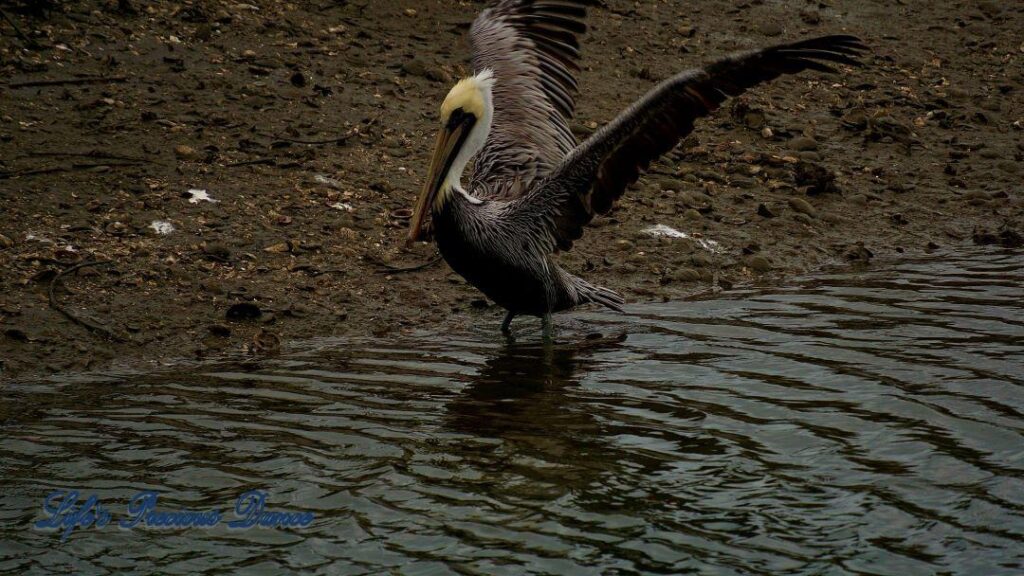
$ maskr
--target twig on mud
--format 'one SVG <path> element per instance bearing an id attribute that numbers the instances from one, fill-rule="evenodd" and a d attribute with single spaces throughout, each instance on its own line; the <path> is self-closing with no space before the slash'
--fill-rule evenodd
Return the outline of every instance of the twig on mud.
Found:
<path id="1" fill-rule="evenodd" d="M 0 8 L 0 16 L 12 26 L 16 34 L 25 41 L 30 48 L 38 48 L 39 44 L 33 39 L 24 34 L 15 21 L 4 11 Z"/>
<path id="2" fill-rule="evenodd" d="M 49 167 L 38 169 L 32 169 L 16 171 L 0 171 L 0 179 L 6 179 L 24 176 L 29 176 L 59 172 L 68 171 L 72 168 L 66 166 L 58 166 L 54 167 Z"/>
<path id="3" fill-rule="evenodd" d="M 377 124 L 380 120 L 380 116 L 375 116 L 360 126 L 353 127 L 340 137 L 321 140 L 315 140 L 297 139 L 267 134 L 262 134 L 262 136 L 285 142 L 309 145 L 317 145 L 344 144 L 353 137 L 359 134 L 361 128 L 368 128 Z"/>
<path id="4" fill-rule="evenodd" d="M 47 152 L 37 152 L 33 151 L 28 153 L 28 156 L 39 157 L 80 157 L 100 159 L 108 159 L 159 164 L 157 161 L 146 158 L 121 155 L 108 153 L 97 150 L 93 150 L 88 152 L 67 152 L 63 151 Z"/>
<path id="5" fill-rule="evenodd" d="M 317 145 L 340 144 L 346 143 L 354 134 L 351 132 L 340 137 L 331 139 L 321 140 L 310 140 L 294 139 L 277 136 L 273 137 L 277 140 L 292 143 L 308 145 Z"/>
<path id="6" fill-rule="evenodd" d="M 102 77 L 88 77 L 57 79 L 43 80 L 35 80 L 9 83 L 6 86 L 11 89 L 31 87 L 43 87 L 67 85 L 77 85 L 99 83 L 115 83 L 127 81 L 128 77 L 124 76 L 104 76 Z"/>
<path id="7" fill-rule="evenodd" d="M 46 174 L 102 167 L 138 167 L 143 165 L 139 162 L 135 161 L 130 163 L 124 162 L 82 163 L 76 163 L 69 165 L 54 166 L 34 169 L 29 169 L 13 171 L 0 171 L 0 180 L 18 177 Z"/>
<path id="8" fill-rule="evenodd" d="M 442 255 L 437 255 L 424 263 L 409 267 L 397 267 L 387 263 L 373 256 L 365 255 L 364 258 L 372 264 L 381 268 L 378 272 L 388 274 L 414 272 L 428 268 L 436 264 L 442 260 Z"/>
<path id="9" fill-rule="evenodd" d="M 82 262 L 65 269 L 56 275 L 51 281 L 48 288 L 49 305 L 62 314 L 74 323 L 81 325 L 92 331 L 101 333 L 113 340 L 126 343 L 127 339 L 108 328 L 85 318 L 77 316 L 61 305 L 57 300 L 55 292 L 56 285 L 64 276 L 83 268 L 93 266 L 106 266 L 113 262 L 108 260 L 104 261 L 92 261 Z"/>
<path id="10" fill-rule="evenodd" d="M 268 165 L 276 165 L 276 160 L 273 158 L 259 158 L 257 159 L 237 162 L 225 164 L 224 167 L 229 168 L 246 166 L 263 164 Z"/>

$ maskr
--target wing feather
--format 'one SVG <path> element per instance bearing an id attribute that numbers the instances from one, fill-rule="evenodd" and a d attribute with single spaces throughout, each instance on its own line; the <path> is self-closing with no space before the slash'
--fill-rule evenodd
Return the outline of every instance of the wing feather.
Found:
<path id="1" fill-rule="evenodd" d="M 490 134 L 483 150 L 477 155 L 473 180 L 479 191 L 500 191 L 505 194 L 520 190 L 521 186 L 501 186 L 512 181 L 527 182 L 547 176 L 578 143 L 567 125 L 574 114 L 578 84 L 575 76 L 579 69 L 579 38 L 587 29 L 584 19 L 591 0 L 502 0 L 480 14 L 471 27 L 474 71 L 490 69 L 496 78 L 493 93 L 495 111 Z"/>
<path id="2" fill-rule="evenodd" d="M 730 97 L 734 97 L 757 85 L 785 74 L 793 74 L 808 70 L 832 73 L 837 72 L 829 63 L 859 66 L 858 57 L 867 48 L 856 37 L 836 34 L 733 55 L 717 61 L 703 68 L 684 72 L 661 83 L 569 154 L 561 165 L 544 181 L 519 200 L 520 209 L 536 215 L 549 250 L 568 250 L 583 233 L 583 228 L 595 215 L 606 213 L 614 203 L 651 163 L 675 147 L 692 129 L 696 120 L 711 113 Z"/>

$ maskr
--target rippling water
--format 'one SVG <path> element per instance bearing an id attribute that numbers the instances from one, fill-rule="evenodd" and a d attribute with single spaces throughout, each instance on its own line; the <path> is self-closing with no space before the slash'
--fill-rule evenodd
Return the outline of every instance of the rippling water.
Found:
<path id="1" fill-rule="evenodd" d="M 976 253 L 860 273 L 818 276 L 790 288 L 726 293 L 715 299 L 630 307 L 628 316 L 593 313 L 562 317 L 561 344 L 545 348 L 526 333 L 520 344 L 506 345 L 495 338 L 496 321 L 472 334 L 416 337 L 401 341 L 315 341 L 296 354 L 250 366 L 208 366 L 177 374 L 130 374 L 6 386 L 0 413 L 0 573 L 331 574 L 1022 574 L 1024 561 L 1024 254 Z M 265 489 L 271 506 L 317 514 L 310 528 L 283 531 L 77 529 L 63 545 L 58 534 L 34 530 L 45 494 L 62 487 L 96 494 L 118 515 L 138 490 L 160 490 L 162 508 L 228 509 L 245 489 Z"/>

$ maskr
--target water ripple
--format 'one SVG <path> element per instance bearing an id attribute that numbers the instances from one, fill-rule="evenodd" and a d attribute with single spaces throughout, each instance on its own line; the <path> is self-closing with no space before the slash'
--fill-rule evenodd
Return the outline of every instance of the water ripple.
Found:
<path id="1" fill-rule="evenodd" d="M 119 374 L 6 386 L 0 413 L 0 573 L 503 574 L 1021 574 L 1024 561 L 1024 256 L 1012 253 L 974 253 L 858 273 L 817 276 L 787 288 L 736 291 L 714 299 L 634 306 L 627 316 L 581 312 L 563 328 L 563 344 L 548 347 L 529 339 L 507 346 L 488 334 L 410 337 L 399 341 L 313 341 L 289 356 L 249 365 L 211 365 L 183 374 Z M 137 490 L 159 490 L 164 508 L 227 508 L 245 489 L 266 489 L 275 507 L 315 512 L 311 528 L 294 531 L 79 530 L 63 545 L 57 535 L 30 530 L 45 494 L 58 487 L 93 491 L 117 513 Z M 606 334 L 590 340 L 577 326 Z"/>

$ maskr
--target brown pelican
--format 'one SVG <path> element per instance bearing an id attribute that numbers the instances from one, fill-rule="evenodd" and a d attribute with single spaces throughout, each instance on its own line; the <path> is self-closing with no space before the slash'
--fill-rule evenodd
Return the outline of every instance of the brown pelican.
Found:
<path id="1" fill-rule="evenodd" d="M 725 100 L 761 83 L 806 70 L 836 72 L 827 62 L 858 66 L 857 57 L 866 48 L 855 36 L 825 36 L 732 55 L 701 68 L 682 72 L 662 82 L 582 143 L 578 143 L 567 125 L 574 113 L 579 36 L 585 32 L 586 0 L 502 0 L 480 14 L 471 27 L 474 75 L 455 84 L 440 108 L 441 126 L 423 190 L 416 204 L 409 235 L 411 241 L 424 239 L 427 214 L 440 252 L 452 268 L 508 312 L 501 327 L 506 335 L 516 314 L 542 317 L 545 338 L 552 337 L 551 313 L 593 302 L 620 311 L 624 298 L 609 289 L 596 286 L 560 268 L 552 258 L 556 252 L 569 249 L 595 215 L 604 214 L 654 160 L 671 150 L 692 130 L 695 120 L 716 110 Z M 476 159 L 470 185 L 463 186 L 463 174 L 471 159 Z"/>

